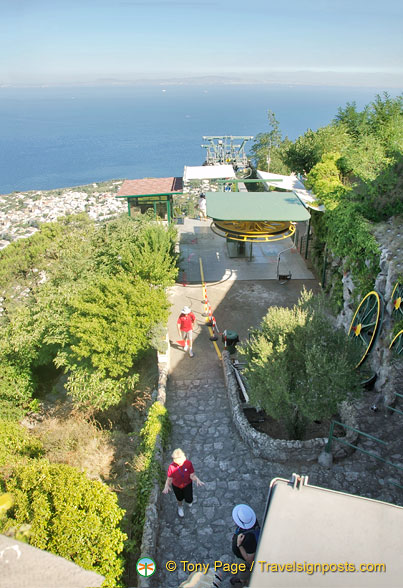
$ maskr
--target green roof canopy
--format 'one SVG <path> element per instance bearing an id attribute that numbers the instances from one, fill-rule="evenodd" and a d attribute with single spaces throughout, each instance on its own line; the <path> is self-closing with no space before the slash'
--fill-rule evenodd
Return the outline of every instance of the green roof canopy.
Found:
<path id="1" fill-rule="evenodd" d="M 281 192 L 273 191 L 271 192 L 210 192 L 206 193 L 207 208 L 207 215 L 215 220 L 228 221 L 305 221 L 310 218 L 310 214 L 296 195 L 291 192 Z"/>

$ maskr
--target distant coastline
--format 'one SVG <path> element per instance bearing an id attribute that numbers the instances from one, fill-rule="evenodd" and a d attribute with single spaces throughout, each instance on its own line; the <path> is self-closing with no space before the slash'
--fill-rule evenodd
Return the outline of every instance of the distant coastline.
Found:
<path id="1" fill-rule="evenodd" d="M 225 86 L 238 85 L 271 85 L 278 86 L 285 85 L 298 86 L 363 87 L 372 88 L 399 89 L 403 90 L 403 72 L 387 72 L 356 71 L 358 72 L 300 70 L 296 71 L 280 71 L 275 70 L 260 73 L 245 75 L 214 75 L 188 76 L 144 77 L 118 78 L 110 77 L 94 79 L 62 81 L 54 80 L 44 80 L 30 83 L 24 82 L 7 83 L 0 81 L 0 89 L 7 88 L 90 87 L 161 86 L 202 86 L 221 85 Z"/>

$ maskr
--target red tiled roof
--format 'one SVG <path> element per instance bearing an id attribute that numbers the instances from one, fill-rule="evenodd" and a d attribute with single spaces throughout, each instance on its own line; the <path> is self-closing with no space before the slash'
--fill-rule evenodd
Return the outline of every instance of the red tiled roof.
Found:
<path id="1" fill-rule="evenodd" d="M 167 178 L 151 178 L 132 180 L 125 180 L 119 190 L 116 196 L 128 196 L 145 195 L 158 194 L 172 192 L 182 191 L 183 187 L 182 177 L 169 177 Z"/>

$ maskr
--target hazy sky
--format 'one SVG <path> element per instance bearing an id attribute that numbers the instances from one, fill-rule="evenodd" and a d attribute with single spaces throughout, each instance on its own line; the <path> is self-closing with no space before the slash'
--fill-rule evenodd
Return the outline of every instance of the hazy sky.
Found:
<path id="1" fill-rule="evenodd" d="M 159 78 L 213 75 L 241 77 L 267 78 L 272 71 L 290 80 L 301 77 L 301 70 L 308 71 L 308 78 L 323 80 L 365 77 L 380 81 L 386 78 L 403 87 L 403 1 L 396 0 L 276 0 L 92 0 L 0 0 L 0 84 L 10 84 L 96 82 L 103 79 L 134 80 L 141 78 Z"/>

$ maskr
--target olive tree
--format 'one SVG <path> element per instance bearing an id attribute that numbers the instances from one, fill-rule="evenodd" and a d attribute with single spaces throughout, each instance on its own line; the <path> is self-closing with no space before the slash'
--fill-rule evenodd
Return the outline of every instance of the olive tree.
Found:
<path id="1" fill-rule="evenodd" d="M 354 369 L 357 363 L 358 351 L 354 342 L 348 338 L 343 330 L 335 328 L 327 312 L 323 298 L 304 291 L 298 303 L 292 309 L 277 307 L 270 308 L 263 320 L 259 329 L 252 331 L 249 341 L 240 347 L 240 351 L 248 365 L 245 373 L 249 384 L 251 403 L 255 406 L 264 409 L 267 414 L 284 424 L 292 438 L 301 438 L 308 423 L 329 417 L 336 412 L 340 402 L 357 393 L 359 389 L 359 378 Z"/>

